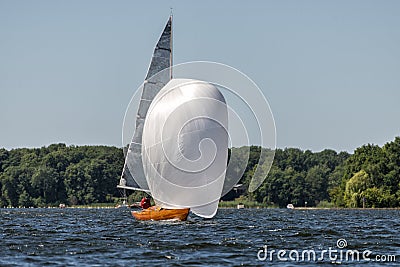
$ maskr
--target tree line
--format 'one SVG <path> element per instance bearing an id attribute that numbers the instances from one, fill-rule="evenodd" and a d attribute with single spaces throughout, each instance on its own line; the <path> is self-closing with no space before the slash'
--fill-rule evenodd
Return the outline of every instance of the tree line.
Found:
<path id="1" fill-rule="evenodd" d="M 280 149 L 276 150 L 274 162 L 268 175 L 262 185 L 254 193 L 245 193 L 249 198 L 268 205 L 284 207 L 289 203 L 298 206 L 343 207 L 352 208 L 358 208 L 362 207 L 371 208 L 400 207 L 400 137 L 396 137 L 394 141 L 386 143 L 383 147 L 371 144 L 364 145 L 356 149 L 353 154 L 342 152 L 338 153 L 333 150 L 328 149 L 315 153 L 308 150 L 304 151 L 294 148 Z M 251 170 L 244 174 L 243 181 L 247 185 L 251 178 Z M 260 147 L 251 147 L 256 151 L 260 151 Z"/>
<path id="2" fill-rule="evenodd" d="M 370 144 L 357 148 L 353 154 L 326 149 L 320 152 L 315 152 L 294 148 L 276 149 L 274 161 L 270 171 L 265 180 L 255 192 L 243 192 L 242 198 L 271 206 L 284 207 L 290 203 L 296 206 L 357 207 L 400 207 L 400 137 L 396 137 L 394 141 L 388 143 L 381 147 Z M 67 146 L 63 144 L 54 144 L 47 147 L 37 148 L 0 149 L 0 207 L 8 206 L 39 207 L 65 203 L 71 205 L 111 202 L 122 194 L 116 189 L 124 162 L 124 158 L 122 148 L 103 146 Z M 271 155 L 271 151 L 257 146 L 234 148 L 236 157 L 229 160 L 244 160 L 248 158 L 248 164 L 240 181 L 245 187 L 249 185 L 253 174 L 257 166 L 262 148 L 266 155 Z"/>
<path id="3" fill-rule="evenodd" d="M 9 150 L 0 149 L 0 186 L 1 190 L 0 201 L 0 207 L 7 206 L 39 207 L 67 203 L 71 205 L 104 202 L 110 202 L 113 196 L 117 196 L 116 186 L 124 161 L 122 149 L 104 146 L 67 146 L 63 144 L 54 144 L 47 147 L 29 149 L 25 148 Z"/>

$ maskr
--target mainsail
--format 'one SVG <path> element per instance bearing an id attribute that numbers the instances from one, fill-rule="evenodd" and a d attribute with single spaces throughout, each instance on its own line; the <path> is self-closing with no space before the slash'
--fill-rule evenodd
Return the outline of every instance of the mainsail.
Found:
<path id="1" fill-rule="evenodd" d="M 142 93 L 136 118 L 136 123 L 135 132 L 127 152 L 123 169 L 120 181 L 118 188 L 128 189 L 144 191 L 149 191 L 149 187 L 146 180 L 143 169 L 141 147 L 142 149 L 142 138 L 144 122 L 150 105 L 156 95 L 172 78 L 172 17 L 171 15 L 158 42 L 154 50 L 149 69 L 147 73 L 143 87 Z"/>

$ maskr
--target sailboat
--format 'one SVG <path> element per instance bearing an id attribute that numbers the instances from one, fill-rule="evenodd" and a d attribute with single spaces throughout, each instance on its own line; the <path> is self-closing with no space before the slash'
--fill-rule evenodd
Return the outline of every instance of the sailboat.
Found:
<path id="1" fill-rule="evenodd" d="M 156 205 L 141 211 L 132 211 L 132 215 L 138 220 L 186 220 L 190 211 L 201 217 L 210 218 L 216 214 L 225 176 L 225 169 L 228 156 L 227 109 L 224 97 L 215 85 L 202 81 L 172 78 L 172 16 L 170 16 L 154 50 L 149 69 L 147 73 L 143 87 L 136 118 L 135 131 L 125 157 L 125 162 L 118 187 L 124 190 L 136 190 L 145 192 L 152 196 Z"/>

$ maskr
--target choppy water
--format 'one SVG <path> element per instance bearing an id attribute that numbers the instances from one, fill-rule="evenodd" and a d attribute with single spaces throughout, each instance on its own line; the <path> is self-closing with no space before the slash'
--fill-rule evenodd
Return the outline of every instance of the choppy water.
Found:
<path id="1" fill-rule="evenodd" d="M 376 256 L 386 255 L 384 266 L 400 266 L 400 210 L 298 210 L 276 209 L 221 209 L 215 218 L 207 220 L 199 218 L 191 214 L 186 222 L 137 222 L 131 216 L 128 210 L 118 209 L 0 209 L 0 266 L 188 266 L 192 265 L 217 266 L 251 266 L 276 265 L 291 266 L 299 264 L 306 266 L 317 264 L 318 266 L 340 264 L 358 266 L 381 266 L 382 262 L 376 261 Z M 370 261 L 344 260 L 340 261 L 337 241 L 343 237 L 348 245 L 341 250 L 371 251 Z M 314 250 L 318 256 L 316 260 L 305 258 L 302 262 L 293 251 L 297 251 L 300 255 L 305 250 Z M 338 249 L 335 261 L 325 255 L 324 260 L 317 260 L 322 250 L 330 249 Z M 286 254 L 279 259 L 277 253 L 272 253 L 272 261 L 270 255 L 272 250 L 285 250 Z M 268 256 L 263 260 L 266 252 Z"/>

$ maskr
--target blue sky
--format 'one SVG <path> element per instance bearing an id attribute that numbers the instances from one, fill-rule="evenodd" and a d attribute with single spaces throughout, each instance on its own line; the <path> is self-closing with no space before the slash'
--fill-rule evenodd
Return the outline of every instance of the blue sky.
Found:
<path id="1" fill-rule="evenodd" d="M 124 112 L 134 91 L 143 82 L 155 44 L 173 7 L 174 13 L 174 64 L 197 60 L 208 60 L 227 64 L 245 73 L 261 88 L 268 100 L 275 118 L 277 133 L 277 147 L 296 147 L 318 151 L 326 148 L 351 151 L 362 144 L 371 143 L 382 145 L 400 135 L 400 1 L 93 1 L 22 1 L 0 0 L 0 147 L 10 148 L 23 147 L 39 147 L 57 142 L 79 145 L 98 144 L 121 146 L 121 135 Z"/>

